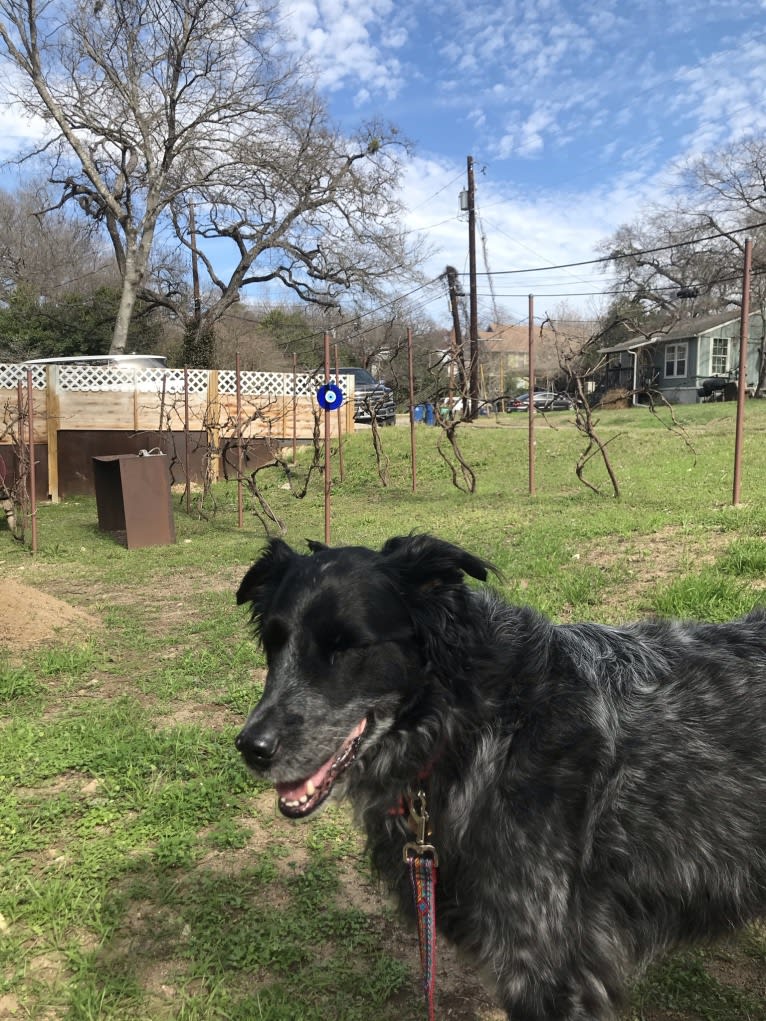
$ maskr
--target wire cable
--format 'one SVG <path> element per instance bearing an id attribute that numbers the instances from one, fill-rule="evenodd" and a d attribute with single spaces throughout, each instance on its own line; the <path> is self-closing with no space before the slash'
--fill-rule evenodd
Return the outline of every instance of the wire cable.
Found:
<path id="1" fill-rule="evenodd" d="M 732 236 L 736 234 L 747 233 L 762 227 L 766 226 L 766 220 L 729 231 L 724 231 L 698 238 L 646 249 L 614 253 L 593 259 L 549 266 L 531 267 L 523 269 L 494 271 L 491 275 L 498 276 L 545 272 L 613 262 L 619 260 L 654 254 L 679 248 L 700 244 L 709 241 Z M 477 276 L 486 276 L 491 274 L 477 272 Z M 465 272 L 458 275 L 466 276 Z"/>

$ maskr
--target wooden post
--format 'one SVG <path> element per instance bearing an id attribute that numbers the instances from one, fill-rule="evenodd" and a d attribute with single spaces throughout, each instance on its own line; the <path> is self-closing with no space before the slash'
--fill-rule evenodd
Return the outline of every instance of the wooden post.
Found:
<path id="1" fill-rule="evenodd" d="M 294 466 L 297 458 L 297 354 L 293 353 L 293 373 L 292 377 L 293 387 L 292 410 L 292 462 Z"/>
<path id="2" fill-rule="evenodd" d="M 331 468 L 330 419 L 330 413 L 324 410 L 324 451 L 325 455 L 324 474 L 324 538 L 325 544 L 330 545 L 331 515 Z M 324 336 L 324 359 L 325 383 L 329 383 L 330 371 L 330 334 L 326 332 Z"/>
<path id="3" fill-rule="evenodd" d="M 218 481 L 221 476 L 221 449 L 220 445 L 221 407 L 218 370 L 209 370 L 208 375 L 207 422 L 207 439 L 209 454 L 210 476 L 212 481 Z"/>
<path id="4" fill-rule="evenodd" d="M 50 364 L 46 369 L 46 385 L 45 394 L 46 416 L 48 477 L 49 497 L 52 503 L 57 504 L 60 500 L 58 464 L 58 433 L 60 421 L 59 374 L 59 366 Z"/>
<path id="5" fill-rule="evenodd" d="M 411 472 L 412 488 L 413 494 L 416 490 L 416 446 L 415 429 L 414 406 L 414 379 L 413 356 L 413 341 L 411 328 L 407 328 L 407 335 L 408 365 L 409 410 L 411 441 Z"/>
<path id="6" fill-rule="evenodd" d="M 345 478 L 343 443 L 343 430 L 342 417 L 343 411 L 341 404 L 337 410 L 338 443 L 339 461 L 339 471 L 340 481 L 343 482 Z M 334 345 L 335 365 L 335 383 L 339 386 L 339 355 L 338 344 Z"/>
<path id="7" fill-rule="evenodd" d="M 744 415 L 747 381 L 747 363 L 750 331 L 749 318 L 750 294 L 750 280 L 752 257 L 752 239 L 748 238 L 745 243 L 740 333 L 739 363 L 734 468 L 733 495 L 733 505 L 737 506 L 740 502 L 741 478 L 741 465 L 744 441 Z"/>
<path id="8" fill-rule="evenodd" d="M 529 420 L 528 426 L 529 430 L 528 445 L 529 475 L 529 495 L 534 496 L 536 492 L 535 467 L 535 417 L 536 411 L 534 399 L 535 389 L 535 355 L 534 332 L 534 297 L 530 294 L 528 298 L 529 309 L 528 314 L 528 348 L 529 370 L 529 406 L 528 410 Z"/>
<path id="9" fill-rule="evenodd" d="M 16 384 L 18 427 L 16 476 L 19 480 L 23 479 L 23 487 L 21 491 L 21 497 L 19 501 L 21 512 L 22 529 L 25 535 L 27 530 L 28 501 L 25 497 L 24 489 L 28 488 L 28 478 L 29 472 L 25 447 L 27 443 L 27 433 L 25 427 L 25 416 L 24 383 L 20 377 Z"/>
<path id="10" fill-rule="evenodd" d="M 31 527 L 31 553 L 37 553 L 37 517 L 35 449 L 34 426 L 33 389 L 32 371 L 27 369 L 28 434 L 29 464 L 29 492 Z"/>
<path id="11" fill-rule="evenodd" d="M 237 499 L 238 527 L 243 528 L 243 498 L 242 443 L 241 404 L 241 388 L 240 355 L 237 351 L 235 358 L 236 400 L 236 410 L 237 466 Z"/>
<path id="12" fill-rule="evenodd" d="M 190 514 L 190 448 L 189 425 L 189 388 L 188 367 L 184 366 L 184 462 L 185 484 L 185 504 L 187 514 Z"/>
<path id="13" fill-rule="evenodd" d="M 139 424 L 140 418 L 139 395 L 137 384 L 137 380 L 138 370 L 134 367 L 132 372 L 133 421 L 133 431 L 137 433 L 140 428 Z"/>

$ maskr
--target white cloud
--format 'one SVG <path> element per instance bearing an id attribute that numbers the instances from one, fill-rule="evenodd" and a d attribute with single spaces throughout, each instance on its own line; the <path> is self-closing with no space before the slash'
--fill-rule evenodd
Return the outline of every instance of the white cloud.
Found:
<path id="1" fill-rule="evenodd" d="M 589 0 L 575 5 L 558 0 L 533 5 L 505 0 L 477 0 L 468 8 L 462 0 L 447 0 L 434 39 L 440 58 L 430 64 L 441 96 L 449 96 L 456 112 L 481 109 L 481 118 L 472 117 L 470 124 L 485 126 L 485 134 L 473 142 L 498 158 L 536 157 L 575 142 L 587 146 L 596 131 L 624 128 L 626 134 L 661 137 L 666 151 L 687 145 L 700 147 L 724 136 L 737 137 L 766 115 L 762 98 L 766 81 L 766 50 L 761 39 L 748 37 L 764 10 L 760 0 L 725 0 L 713 6 L 702 0 L 651 0 L 637 8 L 626 7 L 620 0 Z M 672 104 L 678 102 L 684 118 L 675 122 L 667 115 Z M 598 146 L 603 152 L 607 139 L 601 138 Z"/>
<path id="2" fill-rule="evenodd" d="M 406 18 L 399 17 L 391 0 L 369 0 L 363 4 L 360 0 L 286 0 L 281 9 L 281 22 L 290 34 L 292 51 L 310 60 L 316 71 L 320 86 L 332 93 L 345 87 L 357 92 L 358 103 L 377 93 L 392 97 L 397 95 L 403 86 L 404 79 L 400 65 L 393 53 L 407 42 Z M 395 16 L 396 24 L 392 26 L 391 21 Z"/>
<path id="3" fill-rule="evenodd" d="M 559 265 L 597 258 L 599 246 L 614 230 L 617 223 L 632 220 L 655 186 L 631 176 L 607 186 L 596 186 L 586 192 L 526 193 L 479 175 L 477 182 L 477 214 L 485 235 L 488 262 L 497 294 L 517 296 L 497 298 L 508 314 L 522 320 L 526 314 L 529 292 L 537 295 L 538 308 L 550 311 L 567 295 L 567 302 L 585 316 L 594 315 L 594 308 L 604 303 L 596 295 L 609 287 L 609 277 L 593 266 L 519 275 L 504 275 L 504 271 Z M 458 194 L 465 185 L 465 167 L 445 160 L 416 158 L 407 170 L 404 195 L 410 210 L 406 221 L 410 229 L 423 232 L 435 250 L 426 269 L 430 276 L 438 277 L 450 263 L 461 272 L 467 272 L 468 227 L 465 217 L 459 214 Z M 480 273 L 485 273 L 483 245 L 479 245 Z M 481 277 L 483 290 L 487 291 L 486 278 Z"/>
<path id="4" fill-rule="evenodd" d="M 766 127 L 766 109 L 762 99 L 766 91 L 766 41 L 753 39 L 739 41 L 736 46 L 712 55 L 703 63 L 681 67 L 674 78 L 678 88 L 671 107 L 687 126 L 681 137 L 682 144 L 691 154 L 700 153 L 718 145 L 726 145 L 739 138 L 763 131 Z"/>
<path id="5" fill-rule="evenodd" d="M 46 135 L 46 124 L 41 118 L 30 117 L 11 105 L 0 107 L 0 160 L 7 160 L 11 159 L 23 150 L 40 141 Z"/>

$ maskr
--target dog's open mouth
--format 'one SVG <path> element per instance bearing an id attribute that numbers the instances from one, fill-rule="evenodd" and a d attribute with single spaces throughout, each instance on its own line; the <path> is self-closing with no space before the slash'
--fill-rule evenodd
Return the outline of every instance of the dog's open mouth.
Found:
<path id="1" fill-rule="evenodd" d="M 334 755 L 329 759 L 309 778 L 294 782 L 276 784 L 279 810 L 288 818 L 303 818 L 314 812 L 328 797 L 335 783 L 356 758 L 367 721 L 365 717 L 354 728 Z"/>

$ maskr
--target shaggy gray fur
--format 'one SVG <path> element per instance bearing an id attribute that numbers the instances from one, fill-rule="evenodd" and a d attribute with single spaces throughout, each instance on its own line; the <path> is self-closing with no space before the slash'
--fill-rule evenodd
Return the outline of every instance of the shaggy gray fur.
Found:
<path id="1" fill-rule="evenodd" d="M 630 974 L 671 946 L 717 937 L 762 914 L 766 903 L 766 616 L 760 612 L 725 625 L 653 621 L 617 628 L 589 624 L 555 625 L 532 609 L 508 605 L 492 592 L 466 587 L 463 572 L 484 580 L 491 565 L 429 535 L 390 539 L 379 554 L 360 548 L 327 549 L 312 543 L 313 556 L 301 556 L 276 539 L 243 579 L 237 599 L 249 602 L 270 663 L 265 693 L 237 740 L 248 765 L 284 784 L 312 775 L 363 718 L 367 722 L 356 756 L 335 785 L 353 802 L 377 869 L 412 913 L 402 847 L 413 836 L 396 807 L 424 774 L 440 863 L 436 918 L 441 931 L 475 958 L 513 1021 L 608 1021 L 617 1015 Z"/>

